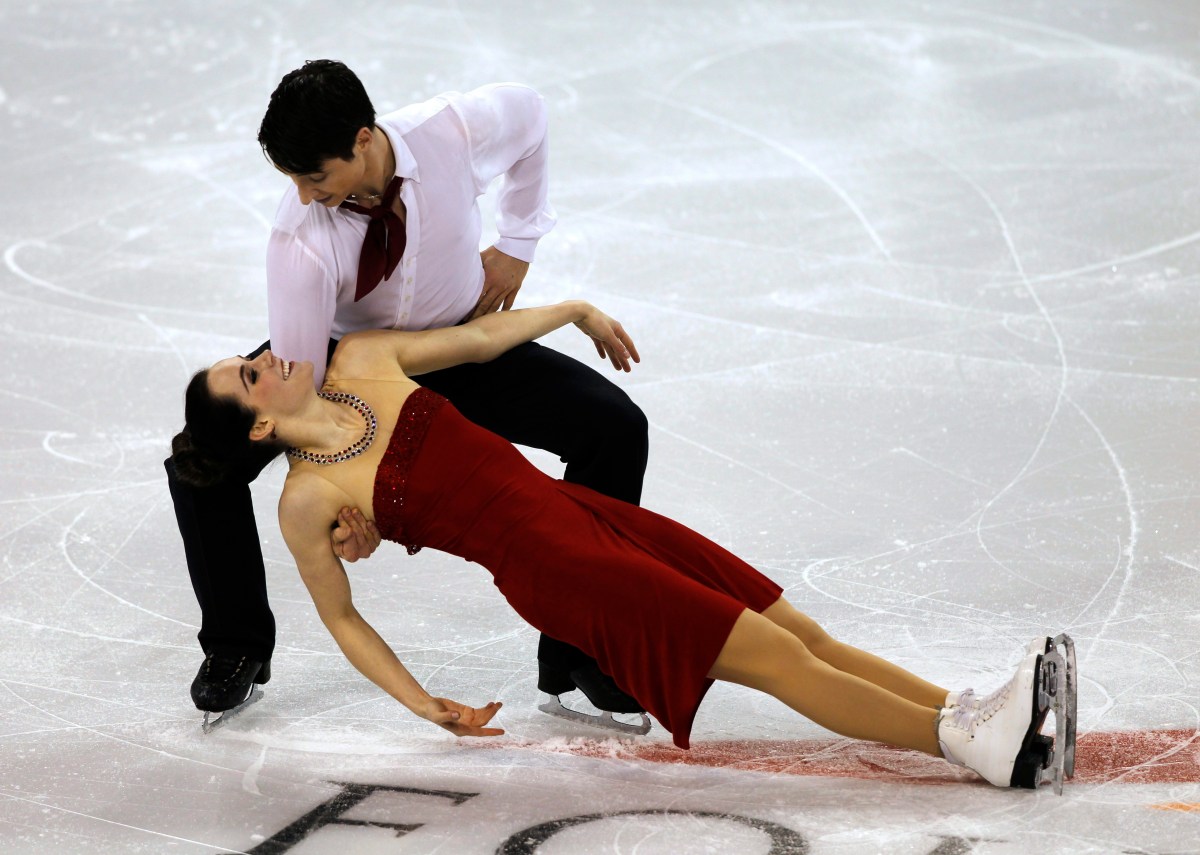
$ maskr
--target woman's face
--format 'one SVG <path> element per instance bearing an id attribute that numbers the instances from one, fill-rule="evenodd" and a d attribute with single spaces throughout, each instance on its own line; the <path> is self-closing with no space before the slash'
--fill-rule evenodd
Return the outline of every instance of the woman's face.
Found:
<path id="1" fill-rule="evenodd" d="M 217 362 L 209 369 L 208 386 L 213 396 L 234 398 L 259 415 L 277 415 L 295 411 L 313 392 L 313 367 L 311 362 L 289 362 L 279 359 L 268 350 L 254 358 L 234 357 Z"/>

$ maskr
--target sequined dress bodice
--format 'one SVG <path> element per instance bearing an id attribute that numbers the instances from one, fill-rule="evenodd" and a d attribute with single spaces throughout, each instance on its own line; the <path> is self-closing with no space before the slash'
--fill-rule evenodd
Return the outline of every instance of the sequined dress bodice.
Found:
<path id="1" fill-rule="evenodd" d="M 404 545 L 412 555 L 424 547 L 436 548 L 478 562 L 495 573 L 502 568 L 509 540 L 556 496 L 558 482 L 531 466 L 513 445 L 464 418 L 443 396 L 419 386 L 406 400 L 376 474 L 373 502 L 377 525 L 383 537 Z"/>
<path id="2" fill-rule="evenodd" d="M 431 422 L 438 411 L 448 401 L 424 387 L 419 387 L 405 400 L 387 448 L 376 473 L 373 502 L 377 525 L 384 537 L 405 545 L 411 555 L 422 548 L 406 536 L 403 520 L 406 487 L 411 466 L 420 449 Z"/>

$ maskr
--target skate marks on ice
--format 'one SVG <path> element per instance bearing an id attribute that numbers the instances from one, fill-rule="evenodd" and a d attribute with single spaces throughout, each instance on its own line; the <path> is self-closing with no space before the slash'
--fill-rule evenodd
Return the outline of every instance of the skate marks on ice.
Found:
<path id="1" fill-rule="evenodd" d="M 1140 0 L 1096 5 L 1025 0 L 691 4 L 683 18 L 648 4 L 546 6 L 532 27 L 520 3 L 397 7 L 420 49 L 398 52 L 323 0 L 309 0 L 305 15 L 245 11 L 220 0 L 209 17 L 186 16 L 180 3 L 100 2 L 90 16 L 67 15 L 54 4 L 11 4 L 0 12 L 15 60 L 0 95 L 0 139 L 10 144 L 9 205 L 0 216 L 0 313 L 10 344 L 0 414 L 6 446 L 0 569 L 0 690 L 8 713 L 0 746 L 0 852 L 247 852 L 355 782 L 480 795 L 464 802 L 408 793 L 421 809 L 380 810 L 379 822 L 426 825 L 404 836 L 366 825 L 316 829 L 294 853 L 488 852 L 520 832 L 546 834 L 538 853 L 768 852 L 763 833 L 704 813 L 758 818 L 797 831 L 815 852 L 1194 851 L 1198 816 L 1196 570 L 1197 270 L 1195 4 Z M 482 685 L 527 725 L 532 744 L 428 744 L 394 709 L 375 711 L 347 672 L 325 668 L 331 650 L 264 510 L 272 595 L 292 658 L 279 687 L 238 721 L 204 737 L 187 696 L 198 623 L 160 469 L 190 370 L 263 338 L 262 250 L 281 187 L 252 142 L 263 98 L 282 72 L 325 48 L 365 70 L 386 106 L 502 78 L 536 83 L 551 109 L 557 230 L 541 245 L 524 304 L 584 296 L 612 309 L 657 352 L 625 383 L 654 424 L 650 503 L 747 552 L 838 633 L 943 679 L 962 676 L 963 661 L 996 662 L 1048 622 L 1090 640 L 1077 773 L 1064 796 L 993 789 L 967 772 L 909 752 L 833 739 L 758 741 L 790 732 L 770 707 L 707 707 L 712 736 L 686 754 L 664 744 L 538 738 L 582 731 L 534 711 L 530 645 L 500 640 L 513 625 L 500 610 L 472 605 L 474 623 L 493 627 L 494 660 L 431 645 L 432 625 L 463 600 L 388 580 L 375 561 L 355 576 L 364 602 L 404 603 L 418 614 L 386 630 L 446 692 Z M 343 818 L 372 819 L 370 800 L 407 797 L 379 790 Z"/>

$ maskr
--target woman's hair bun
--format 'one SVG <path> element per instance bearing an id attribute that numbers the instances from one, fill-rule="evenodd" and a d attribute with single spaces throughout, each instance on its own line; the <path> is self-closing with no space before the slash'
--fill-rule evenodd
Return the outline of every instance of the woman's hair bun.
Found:
<path id="1" fill-rule="evenodd" d="M 224 481 L 229 473 L 229 462 L 213 455 L 194 443 L 190 430 L 186 427 L 172 439 L 172 462 L 176 475 L 182 481 L 196 487 L 210 487 Z"/>
<path id="2" fill-rule="evenodd" d="M 234 477 L 247 483 L 272 459 L 284 450 L 284 444 L 274 441 L 252 441 L 248 436 L 255 419 L 255 413 L 235 399 L 215 396 L 207 386 L 208 370 L 204 369 L 193 376 L 185 394 L 185 428 L 172 439 L 172 465 L 179 480 L 197 487 L 213 486 Z"/>

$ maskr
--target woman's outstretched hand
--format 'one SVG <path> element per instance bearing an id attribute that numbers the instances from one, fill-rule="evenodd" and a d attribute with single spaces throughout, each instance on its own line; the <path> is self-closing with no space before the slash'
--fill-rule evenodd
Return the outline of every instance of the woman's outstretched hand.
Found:
<path id="1" fill-rule="evenodd" d="M 630 360 L 640 363 L 640 357 L 630 336 L 626 333 L 621 324 L 590 304 L 584 318 L 575 322 L 576 326 L 592 339 L 600 358 L 607 358 L 616 370 L 631 371 Z"/>
<path id="2" fill-rule="evenodd" d="M 482 737 L 504 735 L 504 729 L 485 726 L 502 706 L 501 702 L 492 702 L 481 708 L 475 708 L 444 698 L 430 698 L 420 715 L 426 719 L 461 737 L 466 736 Z"/>

